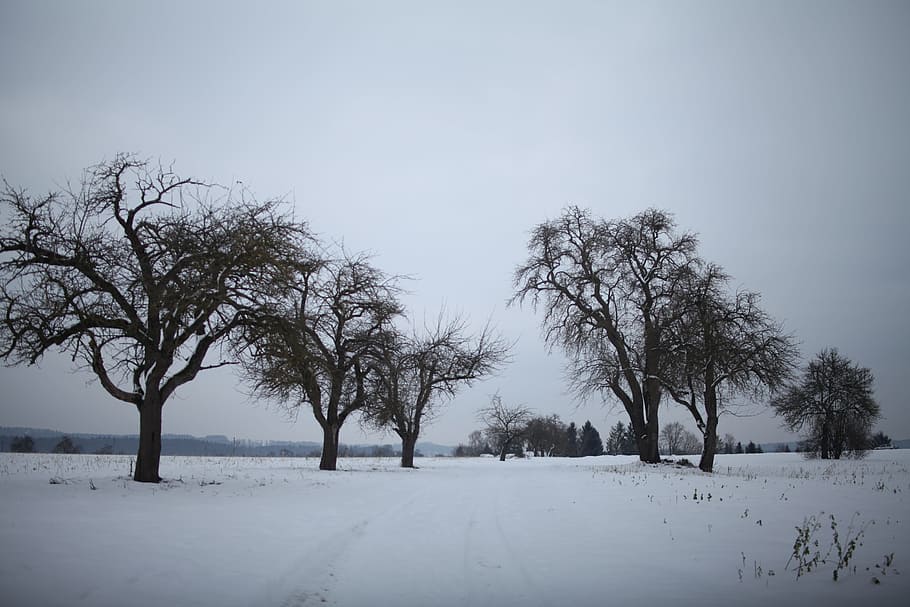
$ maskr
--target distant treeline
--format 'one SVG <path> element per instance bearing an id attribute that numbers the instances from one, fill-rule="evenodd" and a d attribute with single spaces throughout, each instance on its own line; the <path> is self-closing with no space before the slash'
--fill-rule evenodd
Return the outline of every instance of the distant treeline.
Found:
<path id="1" fill-rule="evenodd" d="M 136 455 L 139 438 L 135 435 L 112 435 L 68 434 L 55 431 L 27 428 L 0 428 L 0 452 L 26 452 L 49 453 L 117 454 Z M 179 456 L 296 457 L 321 457 L 321 444 L 313 442 L 292 442 L 235 440 L 222 436 L 200 438 L 186 435 L 163 435 L 162 440 L 162 454 Z M 341 445 L 338 450 L 341 457 L 397 457 L 401 455 L 400 448 L 392 445 Z M 428 443 L 414 453 L 417 458 L 426 455 L 450 455 L 452 448 Z"/>

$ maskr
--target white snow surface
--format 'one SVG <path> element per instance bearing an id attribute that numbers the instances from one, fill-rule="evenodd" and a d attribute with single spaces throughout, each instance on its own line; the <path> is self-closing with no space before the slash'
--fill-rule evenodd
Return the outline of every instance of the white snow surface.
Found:
<path id="1" fill-rule="evenodd" d="M 394 459 L 341 459 L 338 472 L 319 472 L 317 459 L 162 457 L 160 486 L 129 481 L 129 456 L 0 454 L 0 604 L 8 606 L 137 606 L 458 605 L 503 607 L 672 604 L 677 605 L 907 605 L 910 592 L 910 450 L 874 451 L 865 460 L 809 461 L 796 454 L 718 455 L 715 474 L 669 465 L 643 465 L 631 457 L 510 459 L 418 459 L 419 470 L 402 470 Z M 860 536 L 849 562 L 835 582 L 836 547 L 819 567 L 797 579 L 794 562 L 788 563 L 799 528 L 812 515 L 822 524 L 811 536 L 823 558 L 833 543 L 830 515 L 835 517 L 841 544 Z"/>

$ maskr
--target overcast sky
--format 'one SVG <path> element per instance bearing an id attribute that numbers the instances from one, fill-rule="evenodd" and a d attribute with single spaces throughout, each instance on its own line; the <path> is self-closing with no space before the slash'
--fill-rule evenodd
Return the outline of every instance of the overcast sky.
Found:
<path id="1" fill-rule="evenodd" d="M 467 314 L 476 330 L 489 318 L 516 346 L 513 363 L 499 375 L 462 392 L 422 438 L 453 445 L 478 426 L 474 414 L 497 390 L 505 400 L 581 423 L 589 418 L 603 433 L 623 416 L 596 400 L 580 405 L 566 394 L 561 355 L 547 355 L 533 310 L 507 307 L 513 268 L 523 259 L 529 230 L 574 203 L 606 218 L 625 217 L 651 206 L 671 211 L 681 228 L 699 233 L 701 254 L 735 276 L 735 285 L 762 293 L 765 308 L 797 336 L 804 359 L 831 345 L 873 371 L 884 419 L 879 426 L 893 438 L 910 438 L 910 409 L 903 379 L 910 368 L 910 254 L 910 2 L 863 2 L 528 2 L 54 2 L 1 0 L 0 10 L 0 175 L 37 194 L 79 177 L 83 168 L 123 151 L 174 163 L 179 173 L 223 183 L 240 180 L 261 198 L 284 197 L 321 237 L 374 253 L 376 265 L 391 273 L 413 275 L 407 302 L 415 318 L 434 317 L 441 306 Z M 136 409 L 112 399 L 85 373 L 74 374 L 68 357 L 46 356 L 39 368 L 0 369 L 0 425 L 38 426 L 74 432 L 137 433 Z M 249 399 L 228 370 L 201 375 L 164 408 L 164 432 L 260 439 L 319 440 L 322 432 L 306 410 L 291 424 L 281 413 Z M 751 417 L 722 417 L 719 430 L 743 440 L 770 441 L 790 438 L 771 414 L 754 404 Z M 342 431 L 342 442 L 373 441 L 351 421 Z M 693 423 L 669 404 L 662 418 Z"/>

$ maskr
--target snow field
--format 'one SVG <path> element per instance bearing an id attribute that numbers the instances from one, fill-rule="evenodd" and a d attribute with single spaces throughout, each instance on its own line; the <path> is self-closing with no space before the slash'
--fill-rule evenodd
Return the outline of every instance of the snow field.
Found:
<path id="1" fill-rule="evenodd" d="M 619 605 L 671 600 L 678 605 L 801 605 L 823 601 L 832 606 L 873 600 L 876 605 L 905 605 L 910 587 L 910 538 L 907 497 L 910 493 L 910 450 L 876 451 L 863 461 L 808 461 L 795 454 L 722 455 L 713 475 L 668 465 L 646 466 L 631 457 L 514 460 L 430 458 L 419 460 L 420 470 L 401 470 L 394 459 L 341 459 L 339 472 L 319 472 L 317 460 L 165 457 L 160 471 L 167 481 L 157 486 L 128 481 L 130 456 L 0 455 L 0 603 L 7 605 L 415 605 Z M 812 515 L 822 526 L 811 535 L 823 557 L 833 542 L 829 515 L 834 514 L 842 545 L 862 532 L 849 563 L 834 583 L 832 559 L 797 580 L 794 561 L 786 568 L 799 527 Z"/>

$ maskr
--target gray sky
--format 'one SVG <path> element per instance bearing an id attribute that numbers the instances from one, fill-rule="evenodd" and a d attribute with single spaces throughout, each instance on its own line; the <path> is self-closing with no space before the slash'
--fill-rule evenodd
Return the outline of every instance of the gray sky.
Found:
<path id="1" fill-rule="evenodd" d="M 546 354 L 532 310 L 507 308 L 513 267 L 523 259 L 529 229 L 573 203 L 607 218 L 622 217 L 652 206 L 673 211 L 681 228 L 698 232 L 703 256 L 725 267 L 738 286 L 762 292 L 765 308 L 798 337 L 805 358 L 830 345 L 874 372 L 885 432 L 894 438 L 910 437 L 910 411 L 901 378 L 910 366 L 910 276 L 905 234 L 910 222 L 910 2 L 898 2 L 262 2 L 54 2 L 1 0 L 0 13 L 0 175 L 37 193 L 79 177 L 81 169 L 124 150 L 175 164 L 179 173 L 224 183 L 241 180 L 261 198 L 284 196 L 322 237 L 375 253 L 375 263 L 390 273 L 414 275 L 407 301 L 416 318 L 434 317 L 441 305 L 468 315 L 477 329 L 489 318 L 517 344 L 513 363 L 499 375 L 462 393 L 423 438 L 454 445 L 476 427 L 475 412 L 497 389 L 505 400 L 605 429 L 621 418 L 619 411 L 592 401 L 579 407 L 565 394 L 561 356 Z M 68 358 L 49 355 L 38 369 L 0 369 L 0 425 L 26 425 L 80 432 L 136 433 L 139 419 L 133 408 L 110 399 L 88 374 L 72 374 Z M 293 425 L 282 414 L 247 399 L 229 372 L 215 371 L 187 386 L 165 407 L 164 432 L 317 441 L 319 426 L 305 410 Z M 756 406 L 751 417 L 722 417 L 720 430 L 743 440 L 769 441 L 788 438 L 776 419 Z M 342 431 L 342 442 L 372 441 L 352 423 Z M 663 419 L 689 421 L 676 407 L 667 407 Z"/>

